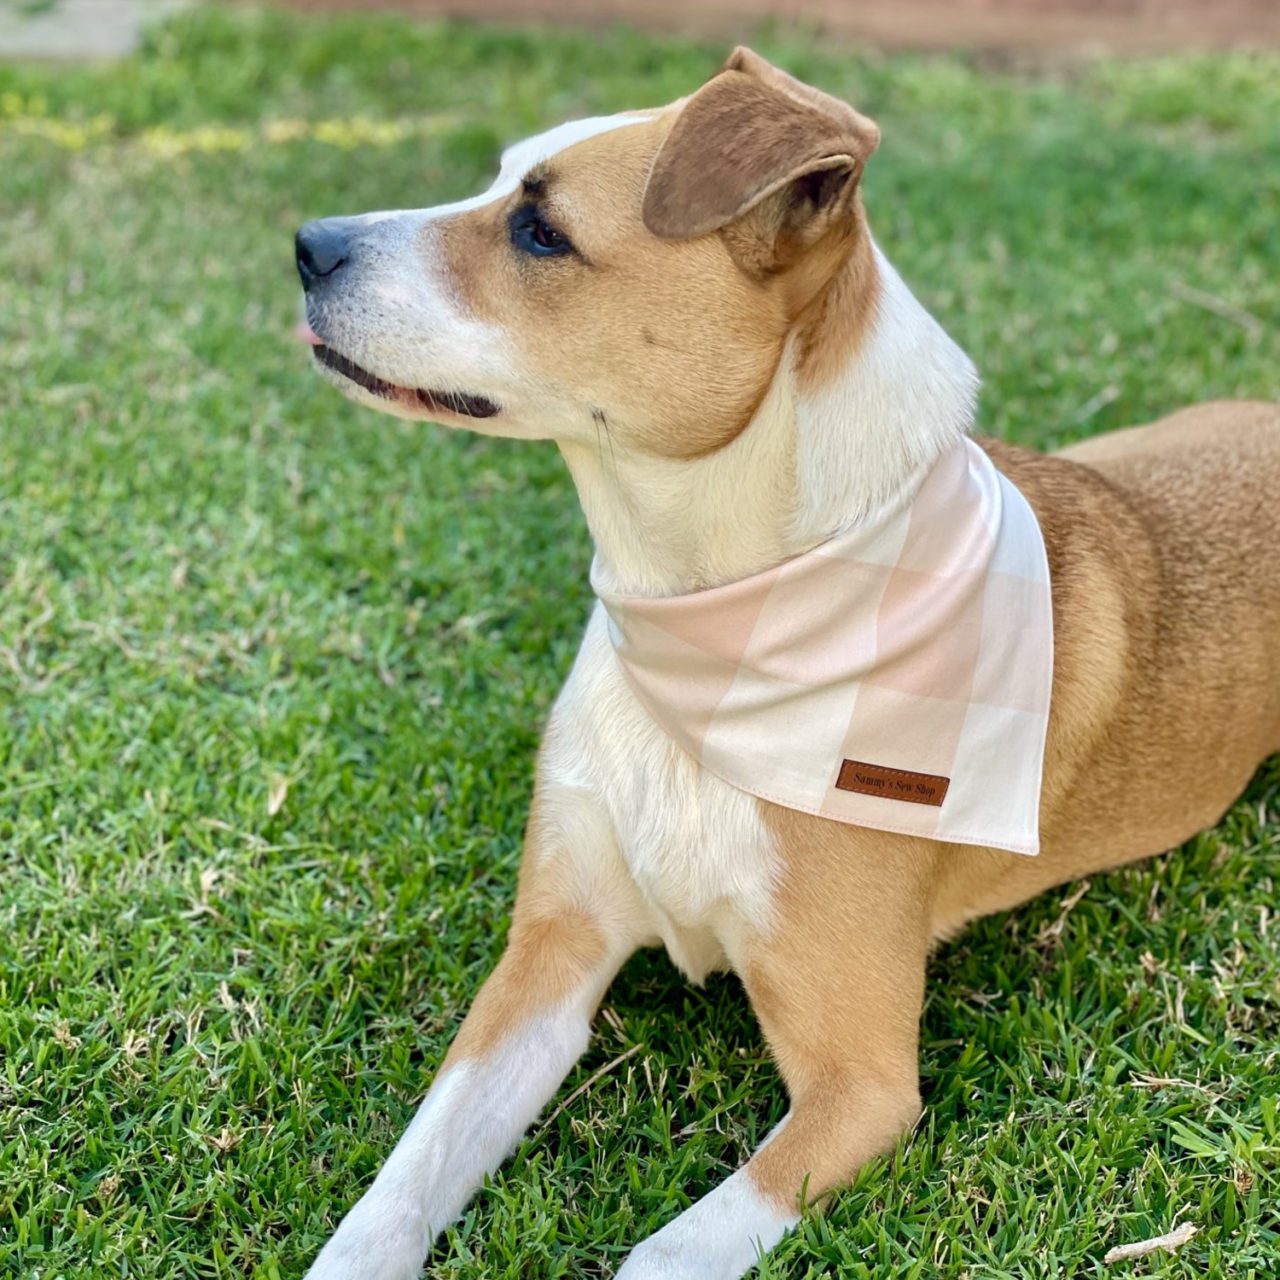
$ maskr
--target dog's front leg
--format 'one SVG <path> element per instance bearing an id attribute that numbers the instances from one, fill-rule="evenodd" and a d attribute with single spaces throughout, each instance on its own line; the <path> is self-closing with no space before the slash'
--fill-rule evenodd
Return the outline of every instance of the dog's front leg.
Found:
<path id="1" fill-rule="evenodd" d="M 617 857 L 611 834 L 587 797 L 565 792 L 536 800 L 528 831 L 515 912 L 505 955 L 481 990 L 420 1109 L 374 1183 L 341 1224 L 308 1273 L 308 1280 L 408 1280 L 419 1275 L 434 1236 L 459 1214 L 479 1184 L 510 1152 L 587 1045 L 591 1015 L 616 971 L 641 940 L 634 887 Z"/>
<path id="2" fill-rule="evenodd" d="M 854 856 L 827 841 L 817 821 L 795 815 L 784 822 L 790 836 L 783 841 L 787 862 L 771 927 L 751 935 L 733 958 L 790 1094 L 791 1110 L 741 1169 L 634 1250 L 616 1280 L 738 1280 L 797 1223 L 803 1204 L 822 1200 L 873 1157 L 889 1150 L 919 1115 L 918 1032 L 929 938 L 923 859 L 904 841 L 882 858 L 874 845 Z"/>

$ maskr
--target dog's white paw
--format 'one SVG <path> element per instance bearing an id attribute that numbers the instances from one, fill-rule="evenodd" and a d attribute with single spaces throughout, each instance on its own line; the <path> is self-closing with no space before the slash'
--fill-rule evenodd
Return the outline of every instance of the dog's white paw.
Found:
<path id="1" fill-rule="evenodd" d="M 753 1269 L 763 1253 L 772 1248 L 797 1221 L 797 1215 L 783 1211 L 760 1194 L 745 1170 L 741 1170 L 635 1248 L 619 1272 L 615 1280 L 737 1280 Z"/>
<path id="2" fill-rule="evenodd" d="M 684 1249 L 664 1247 L 654 1236 L 633 1250 L 620 1270 L 616 1273 L 615 1280 L 718 1280 L 722 1273 L 713 1263 L 698 1262 Z"/>
<path id="3" fill-rule="evenodd" d="M 306 1274 L 305 1280 L 418 1280 L 430 1247 L 430 1234 L 424 1232 L 416 1216 L 397 1211 L 399 1206 L 371 1193 L 365 1196 L 348 1214 Z"/>

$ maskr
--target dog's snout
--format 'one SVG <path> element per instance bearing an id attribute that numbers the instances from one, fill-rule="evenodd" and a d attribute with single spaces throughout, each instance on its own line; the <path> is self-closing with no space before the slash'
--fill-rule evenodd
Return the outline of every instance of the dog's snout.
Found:
<path id="1" fill-rule="evenodd" d="M 298 232 L 295 239 L 296 263 L 304 288 L 310 289 L 318 280 L 332 276 L 350 259 L 351 245 L 347 219 L 329 218 L 308 222 Z"/>

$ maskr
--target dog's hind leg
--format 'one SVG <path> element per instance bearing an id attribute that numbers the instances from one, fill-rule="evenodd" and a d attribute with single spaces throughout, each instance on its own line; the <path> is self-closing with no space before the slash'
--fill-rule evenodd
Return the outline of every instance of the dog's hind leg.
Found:
<path id="1" fill-rule="evenodd" d="M 505 955 L 482 988 L 419 1111 L 369 1190 L 343 1221 L 308 1273 L 308 1280 L 408 1280 L 419 1275 L 434 1236 L 461 1211 L 479 1184 L 510 1152 L 588 1044 L 590 1017 L 617 970 L 642 939 L 634 887 L 618 858 L 611 831 L 587 798 L 563 791 L 536 798 L 528 830 L 517 901 Z"/>
<path id="2" fill-rule="evenodd" d="M 862 1163 L 891 1149 L 919 1116 L 918 1031 L 929 942 L 928 895 L 921 887 L 929 855 L 922 843 L 887 841 L 871 832 L 851 837 L 822 820 L 791 814 L 773 819 L 787 860 L 770 929 L 751 938 L 733 958 L 790 1093 L 791 1110 L 742 1169 L 633 1251 L 617 1280 L 737 1280 L 798 1221 L 803 1204 L 821 1200 L 851 1179 Z"/>

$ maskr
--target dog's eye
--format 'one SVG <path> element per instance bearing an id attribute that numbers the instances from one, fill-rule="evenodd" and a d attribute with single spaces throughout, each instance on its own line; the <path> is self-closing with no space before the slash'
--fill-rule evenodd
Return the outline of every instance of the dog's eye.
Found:
<path id="1" fill-rule="evenodd" d="M 511 237 L 515 247 L 534 256 L 545 257 L 562 255 L 573 252 L 573 247 L 569 239 L 543 219 L 535 208 L 523 208 L 513 216 L 511 224 Z"/>

